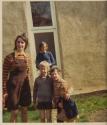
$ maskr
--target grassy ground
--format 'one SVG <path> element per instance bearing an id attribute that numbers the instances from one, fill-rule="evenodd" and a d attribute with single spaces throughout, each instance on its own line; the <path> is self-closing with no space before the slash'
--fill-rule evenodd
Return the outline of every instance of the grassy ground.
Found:
<path id="1" fill-rule="evenodd" d="M 91 120 L 89 120 L 91 115 L 95 112 L 98 111 L 105 109 L 107 109 L 107 94 L 106 92 L 102 93 L 104 92 L 98 92 L 90 94 L 75 96 L 74 98 L 77 103 L 78 108 L 80 116 L 79 122 L 88 122 Z M 107 116 L 102 116 L 105 117 Z M 95 122 L 97 122 L 96 120 Z"/>
<path id="2" fill-rule="evenodd" d="M 90 122 L 90 117 L 93 113 L 97 111 L 97 112 L 101 110 L 107 110 L 107 92 L 98 92 L 96 93 L 89 94 L 74 96 L 72 97 L 75 101 L 76 102 L 78 107 L 79 113 L 80 119 L 79 117 L 79 122 Z M 38 111 L 34 111 L 32 107 L 29 107 L 28 118 L 29 116 L 29 122 L 40 122 Z M 9 122 L 10 113 L 6 111 L 3 114 L 3 122 Z M 18 116 L 18 122 L 20 122 L 20 118 Z M 105 117 L 107 116 L 103 116 L 101 117 Z M 96 120 L 95 122 L 97 122 Z"/>

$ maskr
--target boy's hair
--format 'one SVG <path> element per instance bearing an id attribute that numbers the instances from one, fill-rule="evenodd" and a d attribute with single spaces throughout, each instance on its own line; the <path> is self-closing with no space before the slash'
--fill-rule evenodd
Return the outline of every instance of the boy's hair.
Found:
<path id="1" fill-rule="evenodd" d="M 56 72 L 61 72 L 61 70 L 55 65 L 53 66 L 52 66 L 50 70 L 50 74 L 54 72 L 56 70 L 58 71 Z"/>
<path id="2" fill-rule="evenodd" d="M 41 61 L 39 64 L 39 69 L 41 65 L 42 66 L 47 67 L 48 71 L 50 70 L 50 67 L 48 62 L 46 61 Z"/>
<path id="3" fill-rule="evenodd" d="M 41 48 L 42 48 L 45 43 L 48 50 L 48 46 L 47 42 L 43 41 L 39 44 L 39 50 L 41 50 Z"/>

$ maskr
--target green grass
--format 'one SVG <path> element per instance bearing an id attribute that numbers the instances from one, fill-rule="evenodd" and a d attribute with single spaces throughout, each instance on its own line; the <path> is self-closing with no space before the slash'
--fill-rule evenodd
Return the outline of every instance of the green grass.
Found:
<path id="1" fill-rule="evenodd" d="M 79 117 L 79 122 L 89 122 L 89 117 L 93 111 L 94 112 L 97 111 L 101 109 L 107 109 L 107 93 L 103 93 L 95 95 L 92 94 L 84 96 L 73 96 L 73 98 L 75 101 L 78 107 L 79 114 L 80 118 Z M 29 122 L 40 122 L 39 115 L 38 111 L 34 111 L 32 107 L 29 108 L 28 116 L 29 118 Z M 9 122 L 10 113 L 6 111 L 3 113 L 3 122 Z M 17 121 L 20 122 L 21 122 L 21 121 L 19 116 Z"/>
<path id="2" fill-rule="evenodd" d="M 104 93 L 100 95 L 91 95 L 84 97 L 74 97 L 75 100 L 77 104 L 79 112 L 79 116 L 80 116 L 79 122 L 89 122 L 88 117 L 89 119 L 89 117 L 92 113 L 93 112 L 97 111 L 101 109 L 107 109 L 107 93 Z"/>
<path id="3" fill-rule="evenodd" d="M 29 123 L 30 122 L 40 122 L 39 115 L 38 111 L 32 111 L 31 106 L 28 112 Z M 10 114 L 10 112 L 5 111 L 3 114 L 3 122 L 9 122 Z M 17 122 L 19 122 L 20 124 L 21 120 L 20 115 L 19 113 L 17 120 Z"/>

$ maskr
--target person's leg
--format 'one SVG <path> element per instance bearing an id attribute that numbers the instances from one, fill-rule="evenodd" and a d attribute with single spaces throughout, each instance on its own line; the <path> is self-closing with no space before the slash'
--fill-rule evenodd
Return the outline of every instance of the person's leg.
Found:
<path id="1" fill-rule="evenodd" d="M 63 109 L 59 108 L 57 108 L 57 122 L 64 122 L 65 118 L 65 113 Z"/>
<path id="2" fill-rule="evenodd" d="M 14 110 L 11 111 L 10 122 L 16 122 L 18 113 L 18 109 Z"/>
<path id="3" fill-rule="evenodd" d="M 21 107 L 21 118 L 22 122 L 28 122 L 28 109 L 25 105 L 25 107 Z"/>
<path id="4" fill-rule="evenodd" d="M 41 122 L 45 122 L 45 110 L 39 110 L 40 114 L 40 116 Z"/>
<path id="5" fill-rule="evenodd" d="M 45 113 L 47 120 L 48 124 L 50 122 L 52 122 L 52 114 L 51 116 L 52 110 L 51 109 L 47 109 L 46 111 L 46 115 Z"/>
<path id="6" fill-rule="evenodd" d="M 55 122 L 57 122 L 57 109 L 52 109 L 52 120 L 53 124 Z"/>

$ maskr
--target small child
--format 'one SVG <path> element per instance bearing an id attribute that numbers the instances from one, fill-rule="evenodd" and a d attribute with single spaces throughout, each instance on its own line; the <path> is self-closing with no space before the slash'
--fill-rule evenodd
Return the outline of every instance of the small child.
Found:
<path id="1" fill-rule="evenodd" d="M 39 46 L 39 53 L 37 53 L 36 60 L 36 66 L 39 70 L 39 63 L 42 61 L 47 61 L 49 64 L 51 66 L 55 64 L 55 60 L 53 54 L 49 51 L 48 50 L 48 44 L 46 42 L 42 41 Z"/>
<path id="2" fill-rule="evenodd" d="M 55 67 L 51 68 L 50 73 L 52 78 L 54 82 L 53 82 L 54 98 L 54 102 L 57 109 L 57 122 L 62 122 L 66 121 L 69 122 L 72 116 L 70 115 L 72 115 L 71 112 L 71 108 L 70 103 L 71 105 L 70 92 L 72 91 L 70 87 L 68 85 L 66 81 L 62 79 L 60 75 L 60 71 L 58 67 L 54 66 Z M 76 116 L 77 114 L 77 110 L 75 106 L 75 104 L 72 100 L 74 106 L 72 107 L 76 109 L 73 109 L 75 113 L 74 115 Z M 74 119 L 74 116 L 73 117 Z"/>
<path id="3" fill-rule="evenodd" d="M 34 84 L 33 97 L 33 102 L 35 106 L 36 104 L 36 107 L 39 111 L 40 112 L 40 116 L 41 122 L 52 122 L 51 117 L 52 104 L 53 92 L 53 83 L 51 78 L 49 77 L 48 73 L 50 66 L 49 68 L 49 63 L 45 61 L 42 61 L 39 65 L 40 74 L 36 79 Z"/>

